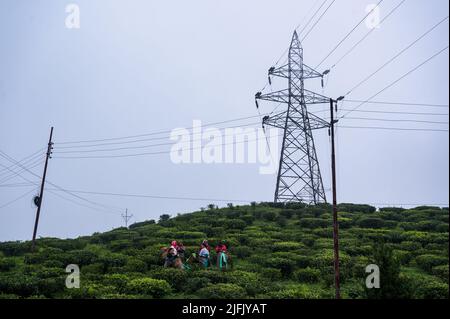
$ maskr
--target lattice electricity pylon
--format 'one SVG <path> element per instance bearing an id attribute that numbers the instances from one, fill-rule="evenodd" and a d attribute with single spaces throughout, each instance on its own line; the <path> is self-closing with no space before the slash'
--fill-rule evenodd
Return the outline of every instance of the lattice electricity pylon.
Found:
<path id="1" fill-rule="evenodd" d="M 256 94 L 256 103 L 259 108 L 258 100 L 262 100 L 287 104 L 286 110 L 272 116 L 265 116 L 262 124 L 285 130 L 284 132 L 275 195 L 275 202 L 303 202 L 309 204 L 315 204 L 326 202 L 326 198 L 312 132 L 312 130 L 330 127 L 329 123 L 313 114 L 308 112 L 307 105 L 329 103 L 331 98 L 304 89 L 304 79 L 322 78 L 322 83 L 324 75 L 303 64 L 303 50 L 296 31 L 294 33 L 289 51 L 288 63 L 278 68 L 272 67 L 269 71 L 269 80 L 271 84 L 271 76 L 288 79 L 288 89 L 265 94 L 260 92 Z"/>

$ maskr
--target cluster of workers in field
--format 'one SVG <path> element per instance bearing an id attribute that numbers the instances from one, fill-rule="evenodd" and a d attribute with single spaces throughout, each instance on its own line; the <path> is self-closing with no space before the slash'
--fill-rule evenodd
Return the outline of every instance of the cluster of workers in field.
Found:
<path id="1" fill-rule="evenodd" d="M 185 262 L 185 255 L 186 251 L 184 246 L 181 242 L 174 240 L 168 248 L 164 249 L 164 254 L 165 258 L 164 263 L 164 267 L 170 267 L 187 269 L 189 268 L 188 264 L 198 263 L 205 268 L 209 267 L 211 264 L 211 248 L 207 240 L 203 240 L 197 253 L 193 253 Z M 226 242 L 222 240 L 215 248 L 215 252 L 217 253 L 217 267 L 221 269 L 228 267 L 230 257 L 228 251 Z"/>

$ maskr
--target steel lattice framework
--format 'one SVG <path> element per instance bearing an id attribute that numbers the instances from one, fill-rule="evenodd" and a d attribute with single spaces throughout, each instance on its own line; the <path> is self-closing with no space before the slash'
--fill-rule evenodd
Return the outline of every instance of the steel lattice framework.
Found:
<path id="1" fill-rule="evenodd" d="M 294 33 L 289 51 L 288 63 L 278 68 L 273 67 L 269 71 L 269 80 L 271 76 L 283 78 L 288 80 L 288 89 L 265 94 L 260 92 L 256 94 L 257 105 L 259 100 L 283 103 L 287 104 L 287 109 L 274 115 L 264 117 L 263 124 L 284 130 L 284 131 L 275 195 L 275 202 L 303 202 L 309 204 L 316 204 L 327 201 L 326 199 L 312 131 L 318 129 L 330 127 L 328 122 L 308 112 L 307 105 L 329 103 L 331 98 L 304 89 L 304 79 L 324 78 L 322 74 L 303 64 L 303 50 L 297 32 Z"/>

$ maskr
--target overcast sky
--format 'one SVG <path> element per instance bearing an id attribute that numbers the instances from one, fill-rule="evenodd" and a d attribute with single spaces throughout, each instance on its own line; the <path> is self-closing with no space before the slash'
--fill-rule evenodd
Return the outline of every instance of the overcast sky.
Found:
<path id="1" fill-rule="evenodd" d="M 46 147 L 50 128 L 54 126 L 54 143 L 132 136 L 192 126 L 194 120 L 212 123 L 258 115 L 253 96 L 267 83 L 267 69 L 273 65 L 289 45 L 293 30 L 300 24 L 299 32 L 321 3 L 321 0 L 133 1 L 106 0 L 72 1 L 80 8 L 80 29 L 66 28 L 66 7 L 71 1 L 35 1 L 1 0 L 0 5 L 0 150 L 18 160 Z M 54 157 L 49 163 L 47 180 L 65 189 L 99 192 L 175 197 L 206 198 L 200 201 L 108 196 L 77 193 L 83 200 L 48 186 L 54 193 L 45 193 L 39 228 L 39 236 L 75 237 L 124 225 L 121 212 L 127 209 L 133 216 L 132 222 L 156 219 L 161 215 L 191 212 L 212 202 L 206 199 L 224 199 L 218 205 L 226 205 L 226 199 L 273 201 L 276 175 L 260 175 L 260 164 L 174 164 L 167 153 L 130 157 L 91 159 L 58 159 L 58 147 L 78 144 L 55 144 Z M 337 132 L 338 202 L 390 204 L 448 204 L 449 186 L 448 116 L 353 112 L 349 117 L 424 121 L 441 123 L 395 122 L 342 119 Z M 375 30 L 348 56 L 333 68 L 323 90 L 319 80 L 306 83 L 307 87 L 327 96 L 338 98 L 448 15 L 448 0 L 407 0 Z M 373 99 L 379 101 L 448 105 L 448 49 Z M 31 238 L 35 214 L 32 197 L 37 194 L 38 186 L 29 186 L 27 180 L 38 183 L 40 179 L 25 170 L 0 185 L 0 240 L 22 240 Z M 366 14 L 366 7 L 376 0 L 337 0 L 303 42 L 305 64 L 315 67 Z M 449 37 L 447 20 L 346 98 L 364 101 L 447 46 Z M 330 199 L 330 145 L 326 131 L 316 132 L 316 144 L 327 194 Z M 366 104 L 359 110 L 448 114 L 448 107 Z M 319 68 L 320 73 L 330 67 L 370 30 L 363 22 Z M 163 145 L 144 149 L 96 153 L 102 155 L 169 151 L 171 146 Z M 432 129 L 445 131 L 400 131 L 348 128 L 355 127 L 382 127 Z M 384 0 L 380 7 L 380 19 L 384 18 L 401 0 Z M 3 167 L 13 165 L 0 156 L 0 182 L 13 174 Z M 161 139 L 136 145 L 169 143 L 169 133 L 154 136 Z M 29 169 L 40 177 L 44 168 L 41 164 Z M 262 113 L 272 111 L 275 105 L 263 102 Z M 227 125 L 252 124 L 260 120 L 254 118 Z M 344 101 L 343 109 L 350 109 L 358 104 Z M 326 110 L 325 106 L 311 106 L 310 111 Z M 115 207 L 106 211 L 94 203 Z M 282 87 L 286 83 L 278 80 L 275 85 Z"/>

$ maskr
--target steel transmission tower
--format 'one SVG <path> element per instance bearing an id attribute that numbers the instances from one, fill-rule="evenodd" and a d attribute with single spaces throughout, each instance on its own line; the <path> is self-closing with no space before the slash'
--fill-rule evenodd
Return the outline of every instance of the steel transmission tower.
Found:
<path id="1" fill-rule="evenodd" d="M 324 120 L 308 112 L 307 105 L 329 103 L 331 98 L 304 89 L 304 80 L 318 78 L 323 79 L 323 75 L 303 63 L 303 49 L 296 31 L 294 33 L 289 51 L 288 63 L 278 68 L 272 67 L 269 71 L 269 80 L 271 84 L 271 76 L 283 78 L 288 80 L 288 88 L 283 90 L 265 94 L 259 91 L 256 95 L 256 103 L 259 108 L 258 100 L 262 100 L 287 104 L 287 108 L 279 113 L 264 117 L 263 124 L 284 130 L 275 195 L 275 202 L 303 202 L 309 204 L 315 204 L 326 202 L 326 198 L 312 132 L 317 129 L 327 128 L 331 125 Z"/>

